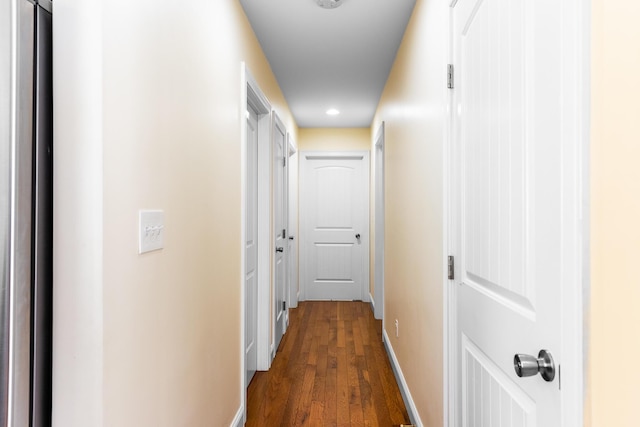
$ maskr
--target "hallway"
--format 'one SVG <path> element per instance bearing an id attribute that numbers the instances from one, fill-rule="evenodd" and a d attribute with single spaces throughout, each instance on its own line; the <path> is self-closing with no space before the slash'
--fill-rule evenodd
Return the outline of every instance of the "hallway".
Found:
<path id="1" fill-rule="evenodd" d="M 382 342 L 381 321 L 375 320 L 368 303 L 350 302 L 309 301 L 300 303 L 299 307 L 290 311 L 290 326 L 283 339 L 270 371 L 256 373 L 248 389 L 246 426 L 297 426 L 301 425 L 336 426 L 390 426 L 409 422 L 409 418 Z"/>
<path id="2" fill-rule="evenodd" d="M 638 371 L 617 359 L 640 360 L 640 341 L 627 331 L 640 322 L 640 284 L 637 266 L 640 255 L 640 111 L 636 101 L 640 96 L 640 2 L 606 0 L 554 2 L 417 0 L 370 122 L 343 127 L 325 112 L 336 107 L 345 117 L 353 105 L 318 104 L 316 114 L 334 122 L 315 128 L 299 120 L 240 1 L 147 2 L 54 0 L 53 51 L 53 137 L 54 141 L 52 427 L 198 427 L 203 425 L 241 427 L 249 415 L 249 424 L 288 426 L 304 419 L 387 426 L 407 421 L 396 392 L 388 399 L 384 384 L 396 385 L 380 337 L 381 327 L 408 411 L 415 426 L 450 427 L 462 425 L 464 391 L 475 399 L 481 386 L 510 384 L 519 405 L 531 409 L 529 426 L 638 426 Z M 246 394 L 246 176 L 247 86 L 242 69 L 248 70 L 263 93 L 266 107 L 257 128 L 269 143 L 277 115 L 286 129 L 292 170 L 304 151 L 369 150 L 371 188 L 383 177 L 382 192 L 370 196 L 370 300 L 384 308 L 384 321 L 358 320 L 339 303 L 327 310 L 309 302 L 290 312 L 292 322 L 270 373 L 259 373 Z M 275 309 L 272 257 L 278 230 L 272 225 L 271 173 L 277 164 L 268 143 L 259 146 L 269 165 L 258 169 L 262 192 L 258 242 L 268 248 L 258 260 L 262 287 L 259 328 L 260 369 L 269 368 Z M 536 310 L 564 299 L 572 312 L 544 325 L 567 327 L 563 337 L 532 336 L 512 322 L 499 323 L 513 330 L 513 340 L 499 334 L 486 322 L 495 312 L 475 316 L 465 309 L 479 293 L 506 312 L 520 313 L 523 326 L 538 320 Z M 337 11 L 320 10 L 313 0 L 292 0 L 291 7 L 264 27 L 275 32 L 288 29 L 298 7 L 315 11 L 327 29 L 314 43 L 326 51 L 362 34 L 355 31 L 340 39 L 331 30 L 333 18 L 361 24 L 373 8 L 368 0 L 347 0 Z M 32 127 L 8 121 L 18 111 L 16 81 L 19 57 L 11 51 L 1 81 L 0 145 Z M 520 380 L 512 362 L 515 354 L 537 355 L 542 348 L 552 351 L 563 376 L 551 384 L 537 377 Z M 139 214 L 145 210 L 163 211 L 163 249 L 140 254 L 140 239 L 147 235 Z M 12 49 L 20 28 L 18 0 L 0 0 L 2 45 Z M 548 390 L 562 422 L 540 423 L 542 413 L 524 387 Z M 559 184 L 545 192 L 531 170 L 544 172 L 542 159 L 572 174 L 570 182 L 557 173 L 539 174 Z M 319 71 L 337 82 L 353 72 L 344 63 L 334 68 L 299 61 L 312 72 Z M 300 223 L 295 216 L 283 234 L 293 238 L 291 266 L 299 263 Z M 501 352 L 498 361 L 484 364 L 500 381 L 483 381 L 482 347 Z M 468 333 L 466 351 L 462 345 L 462 319 L 479 337 L 496 338 L 497 345 L 481 344 Z M 285 308 L 295 306 L 302 281 L 294 269 Z M 536 245 L 539 236 L 567 236 L 562 245 Z M 477 28 L 454 16 L 456 8 L 479 19 Z M 299 192 L 292 179 L 291 212 L 298 213 Z M 9 222 L 22 216 L 6 216 L 0 232 L 15 237 Z M 557 284 L 544 294 L 527 285 L 553 282 Z M 578 298 L 567 298 L 567 273 Z M 0 180 L 14 200 L 8 172 Z M 15 160 L 9 149 L 0 159 L 6 166 Z M 367 39 L 364 51 L 377 53 L 378 45 Z M 473 288 L 459 285 L 472 273 Z M 466 306 L 459 308 L 457 294 L 464 292 Z M 384 221 L 375 211 L 376 202 L 384 207 Z M 357 6 L 367 8 L 355 17 L 348 17 Z M 358 312 L 370 316 L 370 308 L 362 303 Z M 272 2 L 249 0 L 271 10 Z M 384 249 L 384 260 L 377 259 L 376 245 Z M 562 220 L 551 227 L 546 221 L 553 216 Z M 287 39 L 277 50 L 290 53 Z M 350 58 L 366 65 L 356 50 Z M 373 139 L 384 128 L 383 144 Z M 315 330 L 314 317 L 326 322 Z M 572 108 L 557 115 L 551 108 Z M 464 354 L 476 361 L 462 364 Z M 381 159 L 381 174 L 373 169 Z M 563 271 L 556 275 L 546 265 Z"/>

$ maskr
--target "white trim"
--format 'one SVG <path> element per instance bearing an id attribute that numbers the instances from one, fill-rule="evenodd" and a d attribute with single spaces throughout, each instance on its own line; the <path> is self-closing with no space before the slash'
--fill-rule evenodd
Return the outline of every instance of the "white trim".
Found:
<path id="1" fill-rule="evenodd" d="M 271 222 L 271 176 L 272 172 L 271 149 L 271 108 L 269 104 L 263 105 L 268 111 L 259 111 L 260 115 L 258 121 L 258 245 L 258 299 L 257 303 L 258 319 L 257 339 L 258 349 L 257 369 L 265 371 L 270 368 L 271 362 L 269 345 L 271 333 L 269 320 L 271 315 L 270 295 L 271 291 L 271 273 L 272 267 L 271 262 L 272 246 L 271 235 L 272 231 Z M 259 87 L 255 86 L 254 90 L 260 91 Z"/>
<path id="2" fill-rule="evenodd" d="M 424 426 L 420 417 L 417 408 L 410 392 L 409 388 L 399 364 L 387 333 L 383 328 L 383 342 L 391 363 L 391 365 L 399 387 L 412 424 L 420 427 Z"/>
<path id="3" fill-rule="evenodd" d="M 298 307 L 299 286 L 298 267 L 298 219 L 298 164 L 297 145 L 290 132 L 287 139 L 288 145 L 288 161 L 287 165 L 288 183 L 288 221 L 289 255 L 288 253 L 290 263 L 288 268 L 289 278 L 289 290 L 287 303 L 288 309 Z"/>
<path id="4" fill-rule="evenodd" d="M 230 425 L 230 427 L 241 427 L 243 426 L 245 422 L 244 415 L 244 410 L 242 406 L 238 409 L 238 410 L 235 416 Z"/>
<path id="5" fill-rule="evenodd" d="M 241 397 L 240 418 L 241 426 L 244 420 L 246 405 L 246 369 L 245 350 L 246 340 L 245 333 L 246 329 L 245 322 L 246 311 L 245 272 L 246 261 L 245 257 L 246 221 L 246 193 L 247 189 L 246 176 L 247 172 L 246 167 L 247 154 L 246 147 L 246 111 L 250 103 L 258 114 L 258 159 L 259 165 L 258 216 L 258 325 L 256 342 L 258 359 L 257 369 L 264 370 L 269 368 L 270 362 L 268 341 L 270 334 L 269 328 L 260 327 L 268 322 L 260 321 L 265 315 L 269 316 L 269 260 L 264 258 L 269 256 L 268 248 L 269 240 L 264 237 L 269 236 L 270 230 L 265 228 L 264 222 L 268 221 L 269 215 L 264 215 L 264 193 L 268 194 L 266 203 L 269 208 L 270 187 L 261 186 L 261 173 L 270 173 L 270 169 L 263 166 L 270 165 L 269 159 L 270 145 L 264 141 L 270 142 L 270 119 L 271 106 L 244 62 L 241 62 L 240 112 L 239 110 L 241 157 L 240 161 L 241 187 L 241 237 L 240 254 L 241 306 L 240 315 L 241 321 L 240 334 L 241 356 L 240 371 Z M 265 154 L 269 160 L 264 161 Z M 262 296 L 266 293 L 267 297 Z"/>
<path id="6" fill-rule="evenodd" d="M 561 16 L 565 26 L 563 34 L 568 40 L 568 45 L 573 46 L 564 49 L 565 53 L 573 53 L 564 55 L 562 65 L 564 69 L 562 73 L 563 102 L 569 105 L 564 110 L 575 111 L 575 117 L 570 117 L 566 126 L 573 129 L 571 134 L 576 139 L 574 144 L 564 144 L 563 156 L 576 159 L 569 171 L 563 174 L 563 180 L 575 183 L 574 193 L 568 197 L 569 202 L 563 203 L 563 209 L 576 215 L 575 229 L 570 230 L 563 226 L 562 233 L 570 244 L 563 260 L 564 270 L 563 275 L 561 340 L 563 361 L 561 366 L 562 396 L 562 427 L 582 427 L 584 422 L 584 384 L 586 384 L 586 363 L 584 359 L 588 353 L 587 340 L 587 328 L 584 323 L 585 313 L 589 306 L 584 299 L 588 294 L 590 281 L 589 260 L 589 203 L 589 154 L 591 93 L 590 86 L 590 34 L 591 8 L 589 4 L 578 0 L 571 0 L 562 3 Z"/>
<path id="7" fill-rule="evenodd" d="M 456 235 L 451 231 L 452 223 L 451 218 L 452 208 L 450 195 L 455 194 L 455 190 L 452 185 L 452 172 L 450 167 L 454 154 L 453 139 L 454 91 L 446 89 L 446 97 L 447 113 L 445 121 L 443 159 L 443 261 L 443 338 L 443 426 L 456 427 L 456 404 L 457 382 L 456 378 L 457 342 L 457 322 L 456 295 L 457 287 L 448 278 L 448 256 L 453 253 L 452 248 L 456 247 L 450 239 Z M 450 3 L 447 32 L 449 37 L 447 41 L 448 45 L 446 63 L 452 65 L 454 56 L 453 11 L 458 0 L 454 0 Z M 446 87 L 444 81 L 442 87 Z"/>
<path id="8" fill-rule="evenodd" d="M 246 93 L 248 88 L 249 90 L 244 102 L 248 99 L 253 103 L 256 110 L 260 115 L 266 114 L 270 114 L 271 110 L 271 105 L 268 99 L 264 94 L 248 68 L 243 61 L 243 67 L 245 71 L 245 79 L 246 87 L 243 83 L 243 88 Z M 245 108 L 242 113 L 242 119 L 244 120 L 245 116 L 244 115 Z"/>
<path id="9" fill-rule="evenodd" d="M 589 316 L 591 289 L 591 236 L 590 232 L 591 218 L 590 158 L 591 130 L 591 102 L 592 98 L 591 79 L 591 69 L 592 53 L 591 49 L 592 19 L 592 10 L 590 3 L 580 2 L 579 42 L 579 50 L 582 63 L 580 67 L 581 73 L 578 78 L 580 99 L 582 110 L 581 126 L 579 130 L 581 143 L 581 180 L 582 204 L 579 208 L 582 222 L 580 231 L 581 243 L 581 281 L 582 285 L 580 302 L 583 306 L 578 311 L 574 320 L 577 330 L 582 330 L 581 348 L 577 349 L 581 365 L 576 372 L 581 377 L 581 383 L 577 386 L 582 390 L 587 390 L 590 385 L 588 381 L 588 364 L 590 332 Z M 576 410 L 579 414 L 573 427 L 583 426 L 584 422 L 585 394 L 579 393 L 579 402 Z"/>
<path id="10" fill-rule="evenodd" d="M 285 200 L 283 212 L 284 217 L 284 225 L 286 229 L 285 236 L 284 247 L 286 248 L 284 258 L 285 266 L 284 270 L 285 290 L 284 300 L 286 308 L 284 313 L 285 319 L 284 330 L 286 334 L 289 324 L 289 310 L 291 307 L 291 270 L 291 246 L 289 237 L 290 235 L 290 202 L 289 185 L 290 176 L 289 172 L 290 168 L 290 156 L 292 155 L 291 151 L 290 133 L 286 130 L 284 146 L 283 149 L 285 158 L 286 158 L 285 162 L 283 179 L 284 183 L 283 188 L 283 196 Z"/>
<path id="11" fill-rule="evenodd" d="M 245 62 L 241 62 L 241 75 L 240 79 L 241 83 L 240 91 L 241 97 L 239 117 L 240 119 L 240 139 L 241 155 L 240 164 L 241 186 L 241 198 L 240 196 L 241 210 L 240 279 L 241 300 L 240 321 L 240 329 L 241 333 L 240 346 L 241 361 L 240 366 L 240 382 L 241 386 L 240 397 L 240 407 L 235 418 L 241 413 L 243 418 L 246 406 L 247 373 L 246 370 L 246 306 L 246 294 L 245 290 L 246 284 L 246 256 L 245 252 L 246 238 L 246 219 L 247 215 L 246 208 L 247 180 L 247 151 L 246 142 L 247 136 L 246 113 L 248 105 L 248 90 L 247 89 L 248 73 Z"/>
<path id="12" fill-rule="evenodd" d="M 297 152 L 296 145 L 293 138 L 289 132 L 287 137 L 288 153 L 288 157 L 290 157 L 294 155 Z"/>
<path id="13" fill-rule="evenodd" d="M 371 307 L 372 313 L 375 313 L 375 301 L 373 295 L 372 296 L 370 292 L 369 295 L 369 302 Z"/>
<path id="14" fill-rule="evenodd" d="M 385 123 L 383 120 L 375 134 L 373 159 L 373 170 L 374 180 L 373 184 L 374 194 L 374 222 L 373 226 L 375 231 L 374 248 L 374 288 L 375 306 L 374 317 L 377 319 L 384 319 L 384 298 L 385 290 L 384 286 L 385 232 Z M 378 191 L 378 185 L 380 185 L 380 191 Z"/>
<path id="15" fill-rule="evenodd" d="M 274 167 L 273 169 L 275 150 L 275 133 L 277 129 L 284 135 L 283 155 L 286 155 L 288 151 L 288 132 L 284 124 L 275 110 L 271 111 L 271 154 L 269 159 L 269 163 L 271 170 L 270 178 L 271 186 L 271 211 L 270 233 L 271 244 L 269 250 L 272 256 L 270 264 L 271 270 L 271 307 L 276 307 L 277 295 L 276 289 L 277 285 L 276 280 L 275 255 L 275 239 L 280 230 L 275 231 L 276 219 L 275 211 L 276 209 L 275 203 L 276 191 L 274 177 Z M 277 316 L 280 308 L 272 310 L 272 315 L 270 321 L 272 331 L 270 345 L 270 358 L 269 367 L 273 361 L 277 350 L 277 346 L 275 341 L 277 333 Z M 288 253 L 288 246 L 285 242 L 283 246 L 286 250 L 282 257 L 283 259 L 285 276 L 283 278 L 284 281 L 285 295 L 287 291 L 287 278 L 288 267 L 287 263 Z M 283 200 L 283 204 L 287 207 L 283 209 L 283 223 L 288 225 L 288 213 L 287 194 L 283 192 L 282 196 Z M 280 191 L 284 191 L 286 179 L 286 173 L 283 171 L 283 187 Z M 282 336 L 284 336 L 286 330 L 282 330 Z M 286 318 L 284 324 L 286 329 Z"/>

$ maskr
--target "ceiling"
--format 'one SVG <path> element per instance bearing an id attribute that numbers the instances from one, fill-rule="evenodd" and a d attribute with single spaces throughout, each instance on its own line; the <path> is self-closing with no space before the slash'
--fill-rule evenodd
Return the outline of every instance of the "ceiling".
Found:
<path id="1" fill-rule="evenodd" d="M 299 127 L 369 127 L 415 4 L 415 0 L 345 0 L 341 6 L 333 9 L 324 9 L 318 6 L 316 0 L 240 0 L 246 14 L 263 49 Z M 339 109 L 340 115 L 330 116 L 325 113 L 330 108 Z"/>

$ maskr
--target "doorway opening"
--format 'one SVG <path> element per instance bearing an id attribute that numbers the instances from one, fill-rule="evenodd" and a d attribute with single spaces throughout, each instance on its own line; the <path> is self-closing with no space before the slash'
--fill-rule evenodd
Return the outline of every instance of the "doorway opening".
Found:
<path id="1" fill-rule="evenodd" d="M 376 319 L 384 319 L 384 266 L 385 218 L 384 171 L 384 156 L 385 124 L 383 121 L 375 135 L 374 174 L 374 196 L 375 204 L 374 219 L 375 223 L 374 236 L 375 241 L 374 246 L 374 294 L 372 299 L 372 303 L 374 307 L 374 315 Z"/>
<path id="2" fill-rule="evenodd" d="M 269 317 L 271 312 L 270 297 L 271 254 L 270 249 L 271 216 L 270 212 L 271 200 L 270 178 L 271 174 L 270 154 L 271 128 L 271 105 L 244 63 L 241 67 L 242 92 L 240 106 L 241 129 L 242 221 L 241 243 L 242 293 L 242 334 L 241 345 L 243 357 L 241 366 L 243 387 L 241 394 L 242 403 L 246 398 L 245 391 L 256 370 L 268 370 L 271 360 L 269 352 L 270 327 Z"/>

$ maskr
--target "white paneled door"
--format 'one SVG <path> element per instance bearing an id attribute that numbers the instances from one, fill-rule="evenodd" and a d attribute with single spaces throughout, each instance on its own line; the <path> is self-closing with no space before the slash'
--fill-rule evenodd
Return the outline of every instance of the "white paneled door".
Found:
<path id="1" fill-rule="evenodd" d="M 452 244 L 455 266 L 456 335 L 455 396 L 456 413 L 450 425 L 469 427 L 540 427 L 572 425 L 562 400 L 571 398 L 561 386 L 560 365 L 576 366 L 569 346 L 581 339 L 579 330 L 567 341 L 563 335 L 563 322 L 571 319 L 564 310 L 574 293 L 579 275 L 579 240 L 580 151 L 577 40 L 575 2 L 512 0 L 458 0 L 453 9 L 454 58 L 453 121 L 453 150 L 451 154 L 451 203 Z M 516 373 L 515 354 L 537 356 L 544 348 L 554 358 L 555 376 L 545 379 L 537 372 L 542 363 L 530 358 L 532 377 L 519 377 Z"/>
<path id="2" fill-rule="evenodd" d="M 311 300 L 368 300 L 369 220 L 369 152 L 343 153 L 302 152 L 301 157 L 300 174 L 300 230 L 301 236 L 300 271 L 302 299 Z"/>
<path id="3" fill-rule="evenodd" d="M 258 115 L 253 107 L 248 106 L 247 115 L 246 151 L 247 155 L 246 174 L 247 178 L 246 187 L 246 231 L 245 254 L 245 337 L 246 384 L 249 384 L 257 369 L 257 325 L 258 277 L 257 273 L 258 259 L 258 246 L 257 241 L 258 227 Z"/>
<path id="4" fill-rule="evenodd" d="M 274 269 L 275 273 L 274 284 L 274 305 L 275 320 L 274 343 L 274 352 L 278 347 L 286 328 L 286 278 L 287 272 L 285 251 L 289 250 L 286 230 L 287 226 L 287 206 L 286 199 L 287 185 L 285 177 L 286 167 L 286 157 L 288 157 L 288 149 L 285 128 L 278 116 L 274 114 L 273 137 L 273 186 L 274 242 L 275 246 L 274 259 Z"/>

